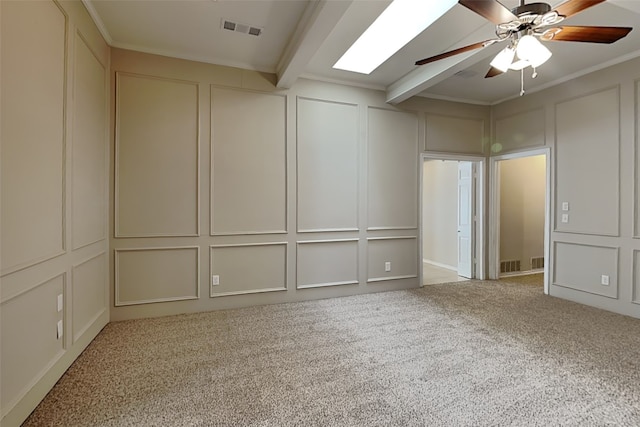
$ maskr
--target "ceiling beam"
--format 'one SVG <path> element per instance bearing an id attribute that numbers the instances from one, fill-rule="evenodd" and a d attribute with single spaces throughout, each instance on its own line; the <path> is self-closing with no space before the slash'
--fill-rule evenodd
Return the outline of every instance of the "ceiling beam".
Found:
<path id="1" fill-rule="evenodd" d="M 450 77 L 457 72 L 467 68 L 495 53 L 500 49 L 501 44 L 496 43 L 495 45 L 463 53 L 424 65 L 419 66 L 387 87 L 386 96 L 386 103 L 397 104 L 414 96 Z M 484 24 L 448 50 L 452 50 L 464 46 L 495 37 L 495 27 L 490 24 Z"/>
<path id="2" fill-rule="evenodd" d="M 306 71 L 306 66 L 336 26 L 351 4 L 353 0 L 312 0 L 307 6 L 300 21 L 277 66 L 277 88 L 290 88 L 301 74 Z"/>

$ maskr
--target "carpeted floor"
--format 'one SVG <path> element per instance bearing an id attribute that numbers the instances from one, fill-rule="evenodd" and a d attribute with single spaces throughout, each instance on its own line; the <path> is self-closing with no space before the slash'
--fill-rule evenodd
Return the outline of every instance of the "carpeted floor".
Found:
<path id="1" fill-rule="evenodd" d="M 640 425 L 640 321 L 543 295 L 539 286 L 528 286 L 505 281 L 490 282 L 470 281 L 426 287 L 418 290 L 390 292 L 335 299 L 113 323 L 109 325 L 82 354 L 26 422 L 26 426 L 489 426 L 570 425 L 575 426 Z"/>
<path id="2" fill-rule="evenodd" d="M 544 273 L 535 273 L 531 274 L 528 274 L 506 277 L 500 279 L 501 281 L 515 284 L 519 284 L 535 286 L 539 286 L 542 292 L 544 285 Z"/>

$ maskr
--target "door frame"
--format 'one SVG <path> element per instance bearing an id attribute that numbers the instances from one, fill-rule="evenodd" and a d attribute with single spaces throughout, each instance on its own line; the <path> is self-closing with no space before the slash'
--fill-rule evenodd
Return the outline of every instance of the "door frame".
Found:
<path id="1" fill-rule="evenodd" d="M 487 158 L 483 156 L 476 155 L 433 153 L 421 153 L 420 159 L 419 176 L 419 205 L 418 220 L 419 226 L 418 235 L 418 245 L 419 284 L 422 288 L 424 279 L 423 274 L 423 242 L 424 226 L 423 221 L 424 161 L 429 160 L 460 161 L 474 162 L 477 166 L 475 180 L 475 202 L 473 207 L 475 216 L 474 247 L 473 278 L 482 279 L 486 279 L 485 246 L 485 214 L 487 206 L 486 202 L 487 198 L 486 188 L 487 172 L 486 164 Z"/>
<path id="2" fill-rule="evenodd" d="M 499 165 L 501 161 L 543 155 L 545 156 L 545 213 L 544 236 L 544 255 L 545 259 L 544 272 L 544 294 L 549 294 L 550 278 L 549 274 L 550 270 L 550 251 L 551 201 L 551 147 L 544 147 L 530 150 L 521 151 L 490 157 L 489 170 L 490 199 L 489 206 L 489 228 L 490 232 L 489 239 L 489 279 L 496 280 L 500 277 L 500 192 Z"/>

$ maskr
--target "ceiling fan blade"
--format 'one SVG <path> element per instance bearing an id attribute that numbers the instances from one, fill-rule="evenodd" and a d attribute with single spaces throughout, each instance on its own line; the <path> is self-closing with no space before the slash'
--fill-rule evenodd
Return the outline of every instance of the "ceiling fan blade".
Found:
<path id="1" fill-rule="evenodd" d="M 499 75 L 504 73 L 502 71 L 494 67 L 491 67 L 485 76 L 485 78 L 491 78 Z"/>
<path id="2" fill-rule="evenodd" d="M 518 18 L 513 13 L 498 1 L 496 0 L 459 0 L 459 3 L 497 25 L 498 24 L 509 22 Z"/>
<path id="3" fill-rule="evenodd" d="M 466 52 L 484 47 L 490 42 L 493 42 L 493 40 L 489 40 L 481 42 L 466 46 L 450 51 L 439 54 L 431 57 L 416 61 L 415 65 L 423 65 L 443 59 L 460 54 Z"/>
<path id="4" fill-rule="evenodd" d="M 552 41 L 569 41 L 578 42 L 601 43 L 608 44 L 613 43 L 627 35 L 633 29 L 630 27 L 615 27 L 593 26 L 561 26 L 556 28 L 551 28 L 543 33 L 542 39 Z"/>
<path id="5" fill-rule="evenodd" d="M 568 0 L 560 5 L 554 9 L 558 14 L 567 18 L 595 5 L 605 2 L 607 0 Z"/>

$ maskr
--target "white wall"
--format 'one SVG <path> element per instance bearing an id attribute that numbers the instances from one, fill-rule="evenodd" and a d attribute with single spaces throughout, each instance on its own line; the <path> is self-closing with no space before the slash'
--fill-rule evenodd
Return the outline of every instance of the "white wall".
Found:
<path id="1" fill-rule="evenodd" d="M 640 318 L 638 254 L 640 250 L 638 179 L 640 164 L 637 130 L 639 125 L 640 59 L 633 59 L 546 90 L 509 101 L 494 107 L 496 148 L 506 152 L 549 145 L 552 153 L 551 241 L 549 265 L 551 278 L 550 294 L 555 296 Z M 609 276 L 609 285 L 601 285 L 602 275 Z M 561 219 L 563 213 L 569 214 L 569 222 L 563 223 Z M 563 202 L 569 203 L 569 211 L 562 211 Z"/>
<path id="2" fill-rule="evenodd" d="M 499 162 L 500 173 L 500 260 L 520 260 L 522 271 L 532 270 L 531 257 L 544 257 L 544 237 L 546 174 L 546 169 L 545 155 L 534 156 L 507 160 Z"/>
<path id="3" fill-rule="evenodd" d="M 29 414 L 81 352 L 109 320 L 108 271 L 108 144 L 109 50 L 81 2 L 15 2 L 1 1 L 0 5 L 1 69 L 1 200 L 2 208 L 1 221 L 0 292 L 1 354 L 0 407 L 3 426 L 19 425 Z M 63 337 L 57 337 L 57 322 L 62 322 Z M 62 296 L 63 308 L 58 311 L 57 296 Z"/>
<path id="4" fill-rule="evenodd" d="M 423 260 L 456 269 L 458 264 L 457 253 L 458 223 L 457 219 L 458 205 L 458 161 L 426 160 L 423 166 Z"/>

